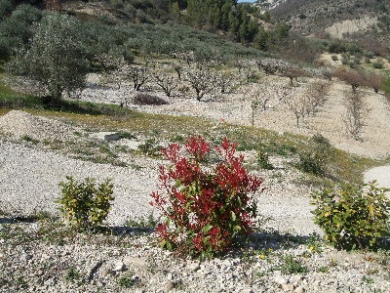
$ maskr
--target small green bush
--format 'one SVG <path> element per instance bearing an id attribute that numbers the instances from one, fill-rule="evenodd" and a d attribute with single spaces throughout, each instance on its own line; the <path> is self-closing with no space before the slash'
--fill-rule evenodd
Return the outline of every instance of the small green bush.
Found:
<path id="1" fill-rule="evenodd" d="M 257 159 L 259 166 L 263 168 L 263 169 L 270 170 L 274 169 L 274 167 L 269 161 L 269 157 L 267 153 L 260 150 L 259 150 L 257 154 Z"/>
<path id="2" fill-rule="evenodd" d="M 286 255 L 283 259 L 283 263 L 280 267 L 281 272 L 284 274 L 296 274 L 307 273 L 308 270 L 307 267 L 303 266 L 300 261 L 296 260 L 293 255 Z"/>
<path id="3" fill-rule="evenodd" d="M 325 232 L 325 239 L 334 245 L 336 248 L 350 250 L 357 249 L 376 248 L 379 240 L 383 237 L 389 234 L 390 201 L 385 194 L 390 189 L 380 188 L 376 187 L 375 182 L 368 185 L 358 186 L 358 187 L 348 184 L 344 184 L 340 187 L 326 188 L 312 194 L 312 203 L 317 208 L 312 212 L 315 216 L 315 223 L 319 225 Z"/>
<path id="4" fill-rule="evenodd" d="M 62 189 L 62 197 L 56 202 L 60 204 L 59 210 L 65 216 L 68 223 L 73 227 L 79 230 L 98 228 L 106 218 L 111 207 L 110 201 L 114 200 L 113 193 L 113 186 L 110 179 L 107 179 L 102 183 L 95 187 L 95 179 L 88 178 L 81 182 L 76 181 L 72 176 L 66 176 L 67 181 L 59 184 Z"/>
<path id="5" fill-rule="evenodd" d="M 372 64 L 375 69 L 383 69 L 384 67 L 384 65 L 382 61 L 376 61 L 373 63 Z"/>
<path id="6" fill-rule="evenodd" d="M 306 150 L 299 153 L 299 161 L 297 167 L 304 172 L 309 173 L 316 175 L 321 175 L 325 174 L 328 161 L 331 156 L 331 146 L 328 140 L 321 135 L 314 135 L 309 141 L 309 148 Z"/>
<path id="7" fill-rule="evenodd" d="M 144 143 L 139 145 L 138 148 L 142 153 L 148 156 L 154 157 L 158 157 L 160 154 L 160 152 L 161 148 L 162 148 L 158 139 L 154 137 L 153 137 L 146 139 Z"/>

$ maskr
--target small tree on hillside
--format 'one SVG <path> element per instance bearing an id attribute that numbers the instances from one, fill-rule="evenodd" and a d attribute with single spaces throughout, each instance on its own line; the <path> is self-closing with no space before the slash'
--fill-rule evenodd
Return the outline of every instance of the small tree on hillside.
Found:
<path id="1" fill-rule="evenodd" d="M 220 74 L 217 76 L 216 77 L 216 84 L 220 87 L 221 91 L 221 93 L 230 93 L 234 87 L 238 85 L 239 82 L 238 81 L 235 74 L 231 73 L 223 72 L 225 73 Z"/>
<path id="2" fill-rule="evenodd" d="M 277 73 L 282 71 L 282 70 L 286 65 L 283 61 L 275 59 L 267 58 L 264 59 L 258 60 L 257 59 L 256 63 L 259 69 L 259 70 L 263 70 L 267 75 L 274 75 Z"/>
<path id="3" fill-rule="evenodd" d="M 195 52 L 193 51 L 180 51 L 172 54 L 173 56 L 182 60 L 186 63 L 189 68 L 195 63 L 196 59 Z"/>
<path id="4" fill-rule="evenodd" d="M 326 95 L 329 89 L 330 83 L 328 82 L 321 81 L 317 81 L 309 85 L 305 93 L 307 104 L 306 114 L 309 116 L 315 114 L 318 109 L 318 107 L 322 106 L 325 102 L 326 100 Z"/>
<path id="5" fill-rule="evenodd" d="M 268 109 L 268 105 L 271 100 L 281 101 L 287 96 L 289 92 L 287 88 L 281 86 L 275 85 L 271 85 L 273 86 L 259 87 L 247 93 L 247 94 L 252 101 L 251 104 L 251 123 L 253 127 L 254 125 L 255 114 L 258 112 L 264 112 Z"/>
<path id="6" fill-rule="evenodd" d="M 27 76 L 38 84 L 38 95 L 42 96 L 49 92 L 52 102 L 60 99 L 64 91 L 70 93 L 85 88 L 85 78 L 87 71 L 86 52 L 83 45 L 83 36 L 81 23 L 75 18 L 65 14 L 61 14 L 50 12 L 45 15 L 40 23 L 36 23 L 33 28 L 34 34 L 32 38 L 30 48 L 23 54 L 19 55 L 15 61 L 10 64 L 9 68 L 12 73 L 19 74 L 23 74 Z"/>
<path id="7" fill-rule="evenodd" d="M 357 92 L 356 91 L 359 86 L 363 86 L 367 84 L 366 83 L 365 77 L 362 71 L 348 71 L 342 68 L 337 70 L 334 74 L 336 77 L 350 85 L 351 85 L 353 92 Z"/>
<path id="8" fill-rule="evenodd" d="M 139 91 L 142 86 L 149 80 L 151 76 L 148 67 L 133 66 L 129 66 L 127 74 L 129 77 L 133 82 L 133 86 L 136 91 Z"/>
<path id="9" fill-rule="evenodd" d="M 289 78 L 290 80 L 290 86 L 293 86 L 293 80 L 296 79 L 296 81 L 298 77 L 304 76 L 306 75 L 305 72 L 301 69 L 295 66 L 291 65 L 285 67 L 281 70 L 281 74 L 284 76 Z"/>
<path id="10" fill-rule="evenodd" d="M 373 92 L 378 93 L 384 81 L 384 76 L 376 73 L 367 73 L 365 77 L 366 82 L 366 86 L 370 87 L 375 91 Z"/>
<path id="11" fill-rule="evenodd" d="M 346 111 L 344 116 L 343 121 L 346 127 L 347 133 L 352 136 L 355 140 L 359 139 L 363 125 L 363 120 L 368 110 L 363 100 L 362 94 L 356 91 L 352 91 L 345 94 L 345 101 Z"/>
<path id="12" fill-rule="evenodd" d="M 120 89 L 125 78 L 129 71 L 128 63 L 125 59 L 121 48 L 115 47 L 112 47 L 108 53 L 105 53 L 97 57 L 97 59 L 102 65 L 104 71 L 104 75 L 105 79 L 116 84 L 118 89 Z"/>
<path id="13" fill-rule="evenodd" d="M 192 88 L 195 90 L 196 94 L 196 98 L 199 102 L 202 99 L 205 94 L 209 93 L 213 90 L 214 86 L 214 77 L 210 72 L 208 69 L 195 69 L 187 72 L 186 77 L 186 79 Z"/>
<path id="14" fill-rule="evenodd" d="M 306 95 L 299 95 L 293 97 L 287 101 L 287 105 L 290 110 L 294 115 L 296 119 L 296 126 L 299 127 L 301 119 L 303 119 L 307 113 L 308 112 L 309 102 Z"/>
<path id="15" fill-rule="evenodd" d="M 172 91 L 178 87 L 179 83 L 178 79 L 174 76 L 170 75 L 167 72 L 168 68 L 165 68 L 161 66 L 156 66 L 156 68 L 152 71 L 151 75 L 152 79 L 156 85 L 160 87 L 163 90 L 167 97 L 171 97 Z"/>

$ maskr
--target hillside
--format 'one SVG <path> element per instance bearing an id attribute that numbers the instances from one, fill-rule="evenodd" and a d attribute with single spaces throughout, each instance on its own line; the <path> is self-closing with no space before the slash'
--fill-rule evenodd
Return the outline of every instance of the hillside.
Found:
<path id="1" fill-rule="evenodd" d="M 297 2 L 289 18 L 285 9 L 294 2 L 282 1 L 268 13 L 261 14 L 255 6 L 220 0 L 197 1 L 140 0 L 74 1 L 25 2 L 0 0 L 0 293 L 51 292 L 55 293 L 102 292 L 252 293 L 387 292 L 390 287 L 390 200 L 382 187 L 389 186 L 390 88 L 389 63 L 384 56 L 362 48 L 354 41 L 312 35 L 300 21 L 309 21 L 309 9 L 314 3 Z M 379 178 L 379 185 L 364 184 Z"/>
<path id="2" fill-rule="evenodd" d="M 360 0 L 347 1 L 341 0 L 336 1 L 296 0 L 289 0 L 285 1 L 258 1 L 253 5 L 258 5 L 261 9 L 265 10 L 269 9 L 270 14 L 278 21 L 282 21 L 288 23 L 291 27 L 293 31 L 297 31 L 305 35 L 315 36 L 321 38 L 335 38 L 356 41 L 365 48 L 386 57 L 389 53 L 388 49 L 390 41 L 389 34 L 390 31 L 389 20 L 390 3 L 388 1 Z"/>

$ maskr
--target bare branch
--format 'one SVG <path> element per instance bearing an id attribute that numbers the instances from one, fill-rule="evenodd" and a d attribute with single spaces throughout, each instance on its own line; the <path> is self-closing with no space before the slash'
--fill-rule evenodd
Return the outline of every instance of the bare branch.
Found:
<path id="1" fill-rule="evenodd" d="M 190 85 L 195 91 L 197 100 L 200 101 L 204 95 L 212 91 L 213 89 L 214 81 L 215 79 L 208 69 L 195 69 L 187 72 L 186 76 L 186 80 L 190 83 Z"/>
<path id="2" fill-rule="evenodd" d="M 346 111 L 344 116 L 343 121 L 346 127 L 347 133 L 352 136 L 355 140 L 359 139 L 362 129 L 363 125 L 363 120 L 368 110 L 363 100 L 361 93 L 352 90 L 352 91 L 345 94 L 345 101 Z"/>
<path id="3" fill-rule="evenodd" d="M 130 66 L 128 67 L 127 76 L 132 79 L 134 85 L 134 89 L 137 91 L 139 91 L 142 86 L 150 79 L 150 73 L 148 68 L 146 67 L 132 66 Z"/>
<path id="4" fill-rule="evenodd" d="M 301 96 L 296 96 L 292 98 L 287 101 L 287 104 L 290 110 L 294 115 L 296 119 L 296 123 L 297 127 L 300 127 L 300 123 L 301 119 L 303 119 L 307 113 L 307 109 L 309 104 L 309 102 L 306 96 L 307 95 L 299 95 Z"/>
<path id="5" fill-rule="evenodd" d="M 157 65 L 155 69 L 151 72 L 152 80 L 163 90 L 167 97 L 170 97 L 173 90 L 177 88 L 179 84 L 179 82 L 177 78 L 173 76 L 170 76 L 167 72 L 168 69 L 164 70 L 164 67 Z"/>

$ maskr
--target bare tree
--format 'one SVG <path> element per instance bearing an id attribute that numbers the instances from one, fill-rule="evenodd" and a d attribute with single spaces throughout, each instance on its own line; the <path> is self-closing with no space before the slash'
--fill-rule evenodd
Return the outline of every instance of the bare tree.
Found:
<path id="1" fill-rule="evenodd" d="M 202 99 L 205 94 L 209 93 L 213 90 L 214 86 L 214 83 L 215 79 L 208 69 L 195 69 L 188 71 L 186 74 L 186 79 L 189 83 L 191 87 L 195 90 L 196 94 L 196 98 L 199 102 Z"/>
<path id="2" fill-rule="evenodd" d="M 263 70 L 267 75 L 274 75 L 277 73 L 282 71 L 285 66 L 287 66 L 287 65 L 284 61 L 270 58 L 264 58 L 266 59 L 258 60 L 256 61 L 257 67 L 258 65 L 259 70 Z"/>
<path id="3" fill-rule="evenodd" d="M 235 67 L 237 67 L 239 71 L 239 73 L 241 73 L 243 69 L 247 67 L 248 66 L 248 62 L 244 59 L 240 57 L 237 56 L 233 61 Z"/>
<path id="4" fill-rule="evenodd" d="M 271 86 L 263 87 L 259 87 L 247 93 L 247 94 L 252 101 L 251 106 L 252 113 L 251 114 L 252 126 L 254 126 L 254 120 L 255 114 L 259 111 L 263 112 L 267 110 L 269 102 L 273 100 L 280 102 L 288 95 L 289 91 L 287 88 L 281 86 L 273 85 Z"/>
<path id="5" fill-rule="evenodd" d="M 179 80 L 181 81 L 182 79 L 182 73 L 183 69 L 181 65 L 179 64 L 175 64 L 174 63 L 173 68 L 177 74 Z"/>
<path id="6" fill-rule="evenodd" d="M 308 87 L 305 94 L 306 96 L 307 107 L 306 111 L 306 115 L 309 116 L 313 115 L 317 112 L 318 108 L 324 104 L 326 100 L 326 95 L 329 89 L 330 83 L 328 82 L 320 81 L 316 81 L 308 86 Z"/>
<path id="7" fill-rule="evenodd" d="M 127 74 L 128 77 L 132 79 L 135 91 L 139 91 L 142 86 L 150 79 L 150 73 L 148 67 L 133 66 L 129 66 Z"/>
<path id="8" fill-rule="evenodd" d="M 104 72 L 104 77 L 108 82 L 112 82 L 116 84 L 117 88 L 120 89 L 125 78 L 129 70 L 128 65 L 121 51 L 118 47 L 114 47 L 110 49 L 109 53 L 105 53 L 100 55 L 96 57 L 97 61 L 102 65 Z"/>
<path id="9" fill-rule="evenodd" d="M 290 86 L 293 86 L 293 83 L 294 77 L 296 81 L 298 77 L 304 76 L 306 75 L 304 71 L 300 68 L 297 67 L 293 65 L 289 65 L 280 70 L 281 74 L 284 76 L 289 78 L 290 80 Z"/>
<path id="10" fill-rule="evenodd" d="M 363 120 L 368 110 L 363 100 L 362 94 L 356 91 L 352 90 L 352 91 L 345 94 L 345 101 L 346 111 L 343 120 L 348 134 L 352 136 L 355 140 L 359 139 L 362 129 L 363 125 Z"/>
<path id="11" fill-rule="evenodd" d="M 307 113 L 307 109 L 309 104 L 309 102 L 306 95 L 299 95 L 294 97 L 293 97 L 287 101 L 287 105 L 290 110 L 294 115 L 296 119 L 296 123 L 297 127 L 300 127 L 300 121 L 304 118 Z"/>
<path id="12" fill-rule="evenodd" d="M 168 74 L 167 72 L 167 68 L 165 68 L 159 65 L 157 65 L 155 69 L 151 72 L 152 80 L 163 90 L 167 97 L 170 97 L 173 90 L 177 88 L 179 84 L 179 82 L 177 78 Z"/>
<path id="13" fill-rule="evenodd" d="M 365 75 L 366 86 L 370 87 L 375 91 L 373 92 L 378 93 L 385 79 L 383 75 L 375 73 L 369 73 Z"/>
<path id="14" fill-rule="evenodd" d="M 221 91 L 221 93 L 230 93 L 234 87 L 238 86 L 238 82 L 235 74 L 231 73 L 227 73 L 225 72 L 217 76 L 216 77 L 216 84 L 220 87 Z"/>
<path id="15" fill-rule="evenodd" d="M 195 53 L 194 51 L 180 51 L 172 54 L 175 57 L 185 61 L 185 62 L 189 68 L 196 62 L 196 58 Z"/>
<path id="16" fill-rule="evenodd" d="M 289 91 L 286 87 L 273 85 L 275 86 L 268 87 L 263 90 L 258 98 L 263 111 L 266 111 L 268 106 L 268 102 L 272 99 L 276 100 L 280 102 L 281 101 L 288 95 Z"/>
<path id="17" fill-rule="evenodd" d="M 359 86 L 363 86 L 366 85 L 364 74 L 362 71 L 348 71 L 342 68 L 339 68 L 334 74 L 334 75 L 351 86 L 353 91 L 355 92 Z"/>

